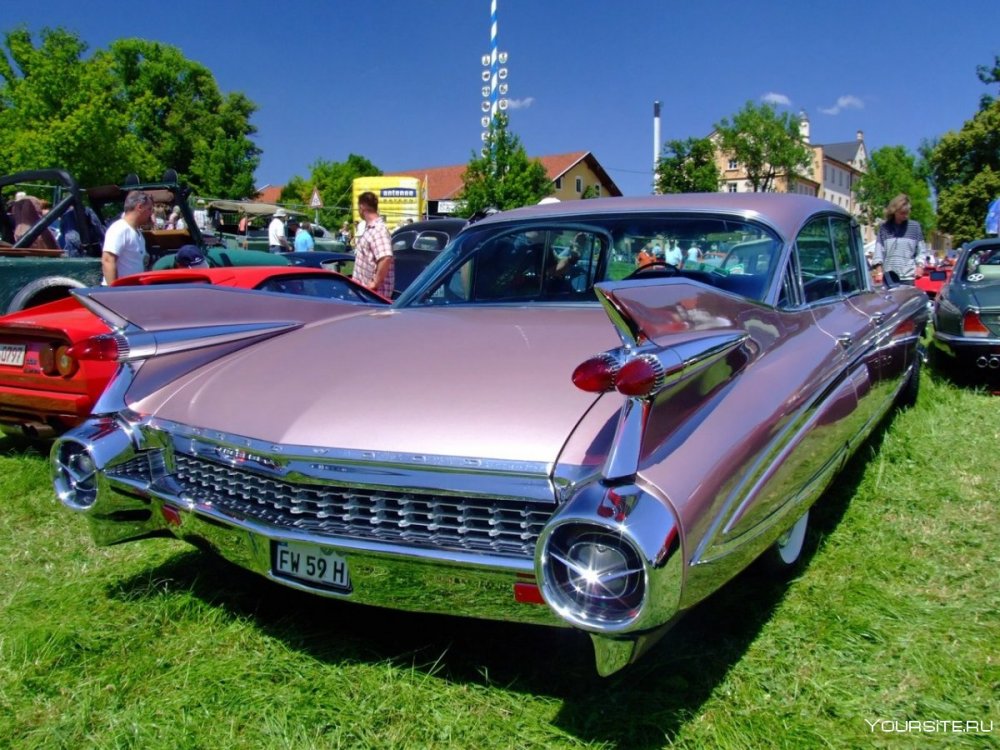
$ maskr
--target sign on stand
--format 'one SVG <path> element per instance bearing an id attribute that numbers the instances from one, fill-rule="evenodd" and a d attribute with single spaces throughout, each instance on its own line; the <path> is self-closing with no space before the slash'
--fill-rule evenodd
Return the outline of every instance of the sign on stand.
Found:
<path id="1" fill-rule="evenodd" d="M 314 208 L 314 223 L 318 223 L 318 209 L 323 207 L 323 203 L 317 187 L 314 187 L 310 201 L 310 207 Z"/>

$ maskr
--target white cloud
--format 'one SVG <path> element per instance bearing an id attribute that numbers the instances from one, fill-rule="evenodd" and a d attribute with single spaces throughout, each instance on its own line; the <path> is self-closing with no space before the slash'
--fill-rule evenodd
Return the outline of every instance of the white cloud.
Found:
<path id="1" fill-rule="evenodd" d="M 838 115 L 842 110 L 851 109 L 863 109 L 864 105 L 863 101 L 858 97 L 851 95 L 845 95 L 838 98 L 836 103 L 833 107 L 825 108 L 818 108 L 821 113 L 829 115 Z"/>
<path id="2" fill-rule="evenodd" d="M 508 107 L 511 109 L 517 109 L 528 108 L 532 106 L 535 100 L 534 97 L 528 97 L 521 99 L 508 99 Z"/>
<path id="3" fill-rule="evenodd" d="M 769 92 L 760 98 L 763 102 L 777 106 L 791 106 L 791 101 L 789 97 L 783 94 L 773 92 Z"/>

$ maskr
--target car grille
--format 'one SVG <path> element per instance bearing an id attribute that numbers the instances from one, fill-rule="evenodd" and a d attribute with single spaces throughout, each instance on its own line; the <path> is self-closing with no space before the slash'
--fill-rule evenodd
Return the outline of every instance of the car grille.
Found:
<path id="1" fill-rule="evenodd" d="M 442 549 L 488 553 L 531 558 L 540 532 L 552 514 L 553 508 L 506 500 L 458 497 L 370 488 L 348 488 L 284 482 L 251 472 L 178 453 L 174 478 L 183 489 L 185 495 L 198 502 L 204 502 L 237 518 L 248 518 L 277 527 L 318 534 Z"/>

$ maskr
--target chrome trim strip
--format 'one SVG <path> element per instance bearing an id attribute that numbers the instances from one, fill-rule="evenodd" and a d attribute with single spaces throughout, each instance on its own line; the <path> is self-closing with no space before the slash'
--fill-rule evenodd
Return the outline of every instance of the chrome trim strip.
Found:
<path id="1" fill-rule="evenodd" d="M 391 487 L 397 489 L 433 489 L 443 494 L 473 494 L 483 497 L 512 497 L 551 505 L 555 503 L 556 490 L 551 479 L 553 465 L 540 461 L 521 461 L 433 454 L 418 454 L 280 444 L 218 431 L 192 427 L 159 418 L 149 418 L 143 423 L 147 430 L 168 434 L 174 449 L 182 453 L 236 466 L 241 465 L 256 473 L 269 474 L 292 481 L 302 481 L 340 486 L 366 485 Z M 226 457 L 225 448 L 233 449 L 234 455 Z"/>
<path id="2" fill-rule="evenodd" d="M 131 386 L 142 362 L 124 362 L 119 364 L 118 368 L 92 408 L 92 414 L 97 415 L 111 414 L 123 411 L 128 408 L 125 398 L 126 394 Z"/>
<path id="3" fill-rule="evenodd" d="M 301 323 L 286 321 L 277 321 L 272 323 L 231 324 L 227 325 L 192 328 L 159 330 L 155 332 L 124 332 L 129 347 L 126 357 L 130 360 L 141 359 L 238 341 L 248 338 L 274 336 L 301 327 Z"/>
<path id="4" fill-rule="evenodd" d="M 608 482 L 634 476 L 638 470 L 643 435 L 650 405 L 645 399 L 628 398 L 622 408 L 616 430 L 602 472 L 603 476 Z"/>
<path id="5" fill-rule="evenodd" d="M 993 346 L 1000 345 L 1000 337 L 970 337 L 935 331 L 933 336 L 939 340 L 961 346 Z"/>

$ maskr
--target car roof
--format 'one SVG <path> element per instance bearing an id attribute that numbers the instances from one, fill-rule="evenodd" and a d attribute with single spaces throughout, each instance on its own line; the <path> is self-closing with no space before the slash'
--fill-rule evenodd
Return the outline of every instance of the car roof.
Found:
<path id="1" fill-rule="evenodd" d="M 756 218 L 772 226 L 787 238 L 792 237 L 808 217 L 819 212 L 832 212 L 850 216 L 847 212 L 828 201 L 805 195 L 777 193 L 688 193 L 651 196 L 603 198 L 567 201 L 518 208 L 491 215 L 477 222 L 472 226 L 479 227 L 514 221 L 536 219 L 580 219 L 596 215 L 636 214 L 661 211 L 706 213 L 717 212 L 738 215 L 748 219 Z"/>
<path id="2" fill-rule="evenodd" d="M 410 231 L 420 232 L 431 230 L 437 230 L 446 232 L 452 234 L 456 233 L 467 224 L 467 220 L 460 218 L 440 218 L 413 222 L 398 227 L 391 233 L 394 235 L 401 232 Z"/>

